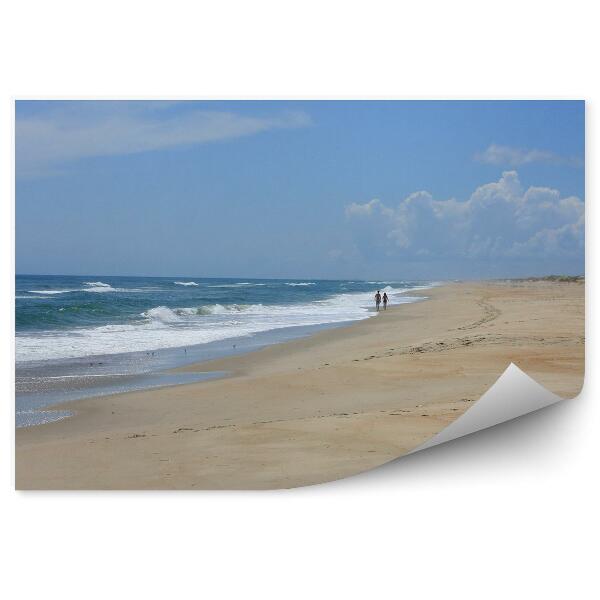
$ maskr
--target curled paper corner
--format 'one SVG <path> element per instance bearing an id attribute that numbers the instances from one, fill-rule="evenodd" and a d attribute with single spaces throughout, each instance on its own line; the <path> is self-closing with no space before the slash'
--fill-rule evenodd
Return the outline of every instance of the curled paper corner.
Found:
<path id="1" fill-rule="evenodd" d="M 465 436 L 548 406 L 563 399 L 547 390 L 512 362 L 489 390 L 483 394 L 479 400 L 462 415 L 449 425 L 424 443 L 412 450 L 410 454 Z"/>

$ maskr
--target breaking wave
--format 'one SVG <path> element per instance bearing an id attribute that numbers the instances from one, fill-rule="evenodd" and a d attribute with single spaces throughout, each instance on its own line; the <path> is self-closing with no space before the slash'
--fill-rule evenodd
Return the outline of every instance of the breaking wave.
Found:
<path id="1" fill-rule="evenodd" d="M 124 290 L 114 288 L 109 284 L 99 281 L 95 282 L 84 282 L 85 287 L 82 291 L 88 292 L 103 293 L 109 292 L 124 291 Z"/>
<path id="2" fill-rule="evenodd" d="M 143 312 L 140 316 L 146 319 L 167 323 L 181 322 L 185 318 L 206 316 L 211 315 L 219 315 L 240 313 L 244 311 L 263 310 L 264 306 L 261 304 L 252 305 L 234 304 L 223 305 L 223 303 L 196 307 L 171 308 L 164 306 L 158 306 Z"/>
<path id="3" fill-rule="evenodd" d="M 246 282 L 216 284 L 210 287 L 251 288 L 240 294 L 211 292 L 207 297 L 203 291 L 196 306 L 191 298 L 189 306 L 172 306 L 167 287 L 165 296 L 157 297 L 155 306 L 144 308 L 143 300 L 125 297 L 121 305 L 110 296 L 99 297 L 86 311 L 80 311 L 81 303 L 73 307 L 79 320 L 65 321 L 63 327 L 19 332 L 16 345 L 17 361 L 75 358 L 92 355 L 116 354 L 133 351 L 155 351 L 164 348 L 183 347 L 254 335 L 261 332 L 299 326 L 314 326 L 354 321 L 373 317 L 373 288 L 359 292 L 343 292 L 343 285 L 336 288 L 341 291 L 327 296 L 317 290 L 320 284 L 313 282 L 279 282 L 270 283 Z M 404 286 L 396 288 L 391 284 L 382 288 L 389 296 L 391 305 L 417 301 L 417 297 L 404 294 L 427 286 Z M 108 292 L 121 290 L 101 281 L 90 281 L 78 290 L 36 290 L 43 295 L 63 294 L 69 291 L 91 291 Z M 108 322 L 92 324 L 100 310 L 112 310 L 122 305 L 127 313 L 111 312 Z M 298 297 L 307 297 L 292 292 L 288 285 L 310 286 L 311 291 L 305 301 L 297 302 Z M 288 289 L 287 294 L 277 291 L 277 286 Z M 222 302 L 230 297 L 241 302 Z M 40 313 L 44 319 L 49 320 L 47 313 Z M 68 311 L 59 312 L 55 315 L 67 315 Z M 68 297 L 53 301 L 63 303 Z M 131 310 L 139 302 L 139 310 Z M 198 290 L 205 290 L 208 286 L 203 285 Z M 28 313 L 23 313 L 23 319 L 28 318 Z"/>

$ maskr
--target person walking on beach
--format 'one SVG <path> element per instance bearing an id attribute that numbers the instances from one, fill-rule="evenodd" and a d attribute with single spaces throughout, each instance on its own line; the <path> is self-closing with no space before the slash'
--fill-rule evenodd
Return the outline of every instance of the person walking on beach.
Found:
<path id="1" fill-rule="evenodd" d="M 388 297 L 386 292 L 384 292 L 382 300 L 383 300 L 383 305 L 385 311 L 387 309 Z"/>
<path id="2" fill-rule="evenodd" d="M 378 289 L 375 295 L 376 310 L 379 311 L 381 300 L 381 295 L 379 290 Z"/>

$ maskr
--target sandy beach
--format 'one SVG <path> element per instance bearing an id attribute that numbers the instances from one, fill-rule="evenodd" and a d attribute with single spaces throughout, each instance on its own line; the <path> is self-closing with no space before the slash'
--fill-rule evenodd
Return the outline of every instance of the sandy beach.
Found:
<path id="1" fill-rule="evenodd" d="M 21 489 L 259 489 L 296 487 L 334 480 L 368 470 L 407 453 L 456 419 L 493 384 L 511 362 L 557 395 L 569 399 L 579 394 L 584 374 L 584 287 L 583 283 L 510 282 L 454 283 L 427 290 L 425 301 L 390 308 L 375 318 L 242 355 L 189 366 L 185 370 L 229 372 L 229 376 L 212 381 L 76 401 L 63 405 L 76 413 L 70 419 L 16 430 L 16 488 Z"/>

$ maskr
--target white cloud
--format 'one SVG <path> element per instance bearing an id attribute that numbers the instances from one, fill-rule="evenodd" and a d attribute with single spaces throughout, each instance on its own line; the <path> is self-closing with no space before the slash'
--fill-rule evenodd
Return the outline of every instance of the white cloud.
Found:
<path id="1" fill-rule="evenodd" d="M 493 259 L 527 257 L 544 258 L 548 257 L 577 258 L 584 256 L 584 202 L 575 196 L 561 197 L 557 190 L 544 187 L 533 187 L 523 190 L 516 171 L 506 171 L 498 181 L 481 186 L 465 202 L 454 199 L 436 200 L 428 192 L 422 191 L 411 194 L 393 207 L 387 206 L 377 199 L 361 204 L 354 203 L 346 206 L 346 215 L 352 225 L 356 241 L 364 254 L 383 252 L 388 256 L 406 257 L 414 259 L 433 258 Z"/>
<path id="2" fill-rule="evenodd" d="M 302 127 L 310 124 L 310 118 L 303 112 L 289 112 L 266 116 L 253 116 L 194 108 L 186 103 L 152 102 L 83 102 L 63 103 L 44 112 L 16 117 L 16 162 L 18 175 L 33 175 L 51 171 L 70 161 L 86 157 L 130 154 L 179 146 L 205 143 L 251 135 L 269 130 Z"/>
<path id="3" fill-rule="evenodd" d="M 474 157 L 481 162 L 494 165 L 515 167 L 535 163 L 543 163 L 557 165 L 567 165 L 577 167 L 583 166 L 583 161 L 576 157 L 564 157 L 550 151 L 534 149 L 526 149 L 500 145 L 492 144 L 484 151 Z"/>

